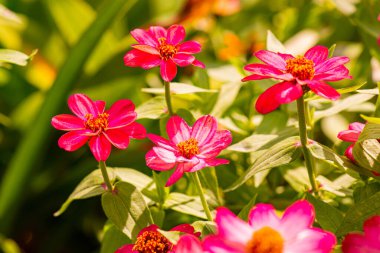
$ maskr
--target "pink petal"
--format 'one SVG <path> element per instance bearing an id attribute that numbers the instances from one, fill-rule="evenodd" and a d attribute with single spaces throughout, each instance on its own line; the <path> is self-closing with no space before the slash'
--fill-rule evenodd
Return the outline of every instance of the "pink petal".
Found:
<path id="1" fill-rule="evenodd" d="M 217 123 L 216 119 L 212 116 L 208 115 L 205 115 L 198 119 L 195 123 L 192 128 L 191 134 L 191 138 L 195 138 L 198 142 L 198 146 L 202 146 L 206 144 L 213 138 L 216 132 L 217 128 Z"/>
<path id="2" fill-rule="evenodd" d="M 360 134 L 361 133 L 355 130 L 345 130 L 340 132 L 339 132 L 337 137 L 342 140 L 344 141 L 351 142 L 356 142 L 358 139 Z"/>
<path id="3" fill-rule="evenodd" d="M 90 137 L 86 134 L 92 131 L 87 130 L 80 130 L 78 131 L 72 131 L 67 133 L 63 135 L 59 138 L 58 143 L 59 147 L 67 151 L 74 151 L 76 150 L 85 144 L 89 138 Z"/>
<path id="4" fill-rule="evenodd" d="M 295 57 L 292 55 L 291 54 L 277 53 L 284 61 L 286 61 L 290 59 L 294 59 Z"/>
<path id="5" fill-rule="evenodd" d="M 217 156 L 222 150 L 226 148 L 231 144 L 232 140 L 232 136 L 229 130 L 217 130 L 212 140 L 200 147 L 200 152 L 201 153 L 196 156 L 203 158 L 212 158 Z"/>
<path id="6" fill-rule="evenodd" d="M 172 59 L 174 62 L 175 63 L 181 67 L 184 67 L 190 65 L 195 59 L 195 57 L 191 55 L 187 54 L 183 54 L 177 53 Z"/>
<path id="7" fill-rule="evenodd" d="M 315 72 L 317 73 L 321 73 L 325 72 L 330 71 L 348 62 L 349 62 L 350 59 L 348 57 L 344 57 L 341 56 L 337 57 L 333 57 L 317 65 L 315 65 Z"/>
<path id="8" fill-rule="evenodd" d="M 277 94 L 277 90 L 275 86 L 277 85 L 271 87 L 262 93 L 258 98 L 256 102 L 255 107 L 256 111 L 262 114 L 266 114 L 273 111 L 278 108 L 281 104 L 280 102 L 274 99 L 273 99 Z"/>
<path id="9" fill-rule="evenodd" d="M 192 225 L 188 224 L 181 224 L 176 226 L 169 230 L 172 231 L 177 231 L 189 234 L 194 234 L 194 227 Z"/>
<path id="10" fill-rule="evenodd" d="M 351 144 L 346 150 L 344 154 L 347 158 L 348 158 L 353 162 L 355 163 L 355 159 L 353 155 L 353 148 L 355 144 Z"/>
<path id="11" fill-rule="evenodd" d="M 275 211 L 272 205 L 268 204 L 258 204 L 253 208 L 252 208 L 250 212 L 248 217 L 249 223 L 254 230 L 256 231 L 266 226 L 276 229 L 279 227 L 280 221 L 279 217 L 275 214 Z"/>
<path id="12" fill-rule="evenodd" d="M 252 237 L 254 230 L 245 222 L 239 218 L 233 213 L 226 208 L 220 206 L 217 210 L 215 221 L 217 225 L 218 229 L 218 236 L 238 244 L 245 245 Z"/>
<path id="13" fill-rule="evenodd" d="M 212 158 L 214 159 L 209 159 L 204 162 L 206 162 L 206 166 L 209 167 L 221 165 L 225 164 L 229 164 L 230 162 L 230 161 L 226 159 L 216 158 Z"/>
<path id="14" fill-rule="evenodd" d="M 168 82 L 172 81 L 175 77 L 177 73 L 177 67 L 175 63 L 171 60 L 167 60 L 169 61 L 162 61 L 160 65 L 160 73 L 164 81 Z"/>
<path id="15" fill-rule="evenodd" d="M 336 239 L 334 234 L 322 230 L 317 228 L 309 228 L 299 233 L 296 239 L 288 242 L 285 246 L 285 252 L 288 253 L 331 253 L 333 249 L 336 244 Z"/>
<path id="16" fill-rule="evenodd" d="M 320 96 L 331 100 L 337 100 L 340 96 L 340 94 L 333 88 L 327 84 L 321 81 L 313 81 L 307 80 L 307 84 L 310 89 L 315 93 Z"/>
<path id="17" fill-rule="evenodd" d="M 182 41 L 183 41 L 186 35 L 184 27 L 180 25 L 173 25 L 169 27 L 167 31 L 167 43 L 170 44 L 176 45 Z"/>
<path id="18" fill-rule="evenodd" d="M 256 64 L 249 64 L 244 67 L 244 69 L 250 72 L 252 72 L 254 76 L 259 76 L 269 78 L 274 78 L 276 79 L 289 81 L 295 79 L 292 75 L 288 73 L 284 73 L 279 69 L 270 65 L 258 64 L 254 63 Z M 243 78 L 242 81 L 244 81 L 253 80 L 251 76 L 250 76 Z"/>
<path id="19" fill-rule="evenodd" d="M 138 251 L 135 251 L 133 250 L 134 244 L 127 244 L 129 245 L 125 245 L 115 251 L 114 253 L 138 253 Z"/>
<path id="20" fill-rule="evenodd" d="M 131 34 L 134 39 L 135 38 L 138 43 L 141 44 L 149 45 L 153 47 L 157 47 L 158 46 L 158 42 L 156 38 L 152 37 L 152 35 L 148 32 L 144 30 L 140 29 L 135 29 L 131 31 Z"/>
<path id="21" fill-rule="evenodd" d="M 108 121 L 108 129 L 117 128 L 119 128 L 130 124 L 136 119 L 137 115 L 135 111 L 134 112 L 135 106 L 132 101 L 124 99 L 115 102 L 107 112 L 109 114 Z"/>
<path id="22" fill-rule="evenodd" d="M 368 242 L 366 238 L 363 235 L 359 234 L 352 233 L 347 235 L 346 236 L 342 242 L 342 252 L 345 253 L 371 253 L 372 251 L 371 252 L 372 249 L 368 246 Z"/>
<path id="23" fill-rule="evenodd" d="M 91 150 L 95 158 L 98 162 L 101 161 L 106 161 L 108 158 L 110 154 L 111 150 L 111 144 L 109 140 L 103 135 L 101 133 L 101 135 L 94 137 L 91 138 L 89 144 Z"/>
<path id="24" fill-rule="evenodd" d="M 153 147 L 153 149 L 157 156 L 162 160 L 168 163 L 174 163 L 176 160 L 176 156 L 173 152 L 160 147 Z"/>
<path id="25" fill-rule="evenodd" d="M 106 101 L 97 100 L 99 101 L 95 101 L 96 106 L 98 110 L 99 115 L 100 114 L 104 112 L 106 103 L 104 102 Z"/>
<path id="26" fill-rule="evenodd" d="M 191 159 L 193 161 L 191 162 L 182 163 L 184 164 L 185 172 L 194 172 L 202 169 L 206 167 L 207 167 L 206 161 L 203 159 L 198 159 L 196 156 Z"/>
<path id="27" fill-rule="evenodd" d="M 193 54 L 199 53 L 201 50 L 201 46 L 198 42 L 194 41 L 187 41 L 185 42 L 180 44 L 179 47 L 178 53 L 182 53 Z"/>
<path id="28" fill-rule="evenodd" d="M 139 231 L 138 236 L 142 235 L 144 232 L 149 231 L 156 231 L 160 228 L 155 224 L 152 224 L 140 230 L 140 233 Z"/>
<path id="29" fill-rule="evenodd" d="M 146 155 L 145 157 L 146 163 L 148 167 L 154 170 L 160 171 L 164 171 L 172 169 L 175 165 L 175 163 L 168 163 L 160 159 L 154 151 L 155 150 L 150 150 Z"/>
<path id="30" fill-rule="evenodd" d="M 136 45 L 132 45 L 131 47 L 138 50 L 152 55 L 156 55 L 159 56 L 160 54 L 158 50 L 154 47 L 147 45 L 142 45 L 138 44 Z"/>
<path id="31" fill-rule="evenodd" d="M 165 186 L 168 187 L 172 185 L 178 181 L 183 175 L 184 173 L 182 164 L 178 164 L 178 165 L 173 173 L 169 178 Z"/>
<path id="32" fill-rule="evenodd" d="M 175 150 L 176 152 L 176 147 L 173 147 L 173 144 L 169 141 L 165 139 L 160 136 L 153 134 L 148 134 L 147 137 L 156 145 L 163 148 L 174 152 Z"/>
<path id="33" fill-rule="evenodd" d="M 51 121 L 52 126 L 57 129 L 60 130 L 69 131 L 76 130 L 80 130 L 85 128 L 83 119 L 81 119 L 75 116 L 66 114 L 62 114 L 60 115 L 54 116 Z"/>
<path id="34" fill-rule="evenodd" d="M 362 132 L 365 126 L 365 124 L 358 122 L 354 122 L 350 124 L 349 125 L 349 129 L 351 130 L 355 130 L 361 132 Z"/>
<path id="35" fill-rule="evenodd" d="M 183 235 L 185 236 L 181 236 L 176 246 L 175 253 L 203 253 L 203 251 L 201 243 L 198 238 L 192 235 Z"/>
<path id="36" fill-rule="evenodd" d="M 131 138 L 138 139 L 142 139 L 146 137 L 146 131 L 145 127 L 141 124 L 134 122 L 122 128 L 119 128 L 119 130 L 123 132 L 124 135 L 128 135 Z"/>
<path id="37" fill-rule="evenodd" d="M 301 85 L 295 84 L 291 82 L 285 82 L 278 84 L 279 86 L 277 87 L 279 92 L 277 94 L 276 98 L 275 98 L 280 104 L 289 103 L 299 98 L 303 95 L 303 91 Z"/>
<path id="38" fill-rule="evenodd" d="M 281 56 L 276 53 L 270 51 L 264 50 L 260 50 L 254 54 L 255 56 L 265 63 L 277 69 L 284 70 L 286 70 L 286 62 Z"/>
<path id="39" fill-rule="evenodd" d="M 349 75 L 349 71 L 346 67 L 342 65 L 332 70 L 327 72 L 317 73 L 313 78 L 313 80 L 335 81 L 338 81 L 344 79 L 350 79 L 353 77 Z"/>
<path id="40" fill-rule="evenodd" d="M 129 135 L 125 135 L 124 132 L 119 129 L 111 129 L 104 132 L 103 133 L 108 140 L 113 145 L 117 148 L 120 149 L 125 149 L 128 147 L 129 143 Z"/>
<path id="41" fill-rule="evenodd" d="M 205 68 L 205 64 L 204 63 L 200 61 L 195 59 L 192 63 L 192 65 L 197 67 L 204 68 Z"/>
<path id="42" fill-rule="evenodd" d="M 136 49 L 134 49 L 130 51 L 124 56 L 124 63 L 126 66 L 133 67 L 140 67 L 144 69 L 149 69 L 160 65 L 162 60 L 159 56 L 150 54 L 147 53 Z"/>
<path id="43" fill-rule="evenodd" d="M 68 101 L 68 105 L 70 109 L 74 114 L 80 118 L 85 119 L 86 114 L 92 114 L 93 116 L 97 116 L 98 114 L 98 110 L 96 104 L 87 96 L 83 94 L 74 94 L 69 97 Z"/>
<path id="44" fill-rule="evenodd" d="M 152 26 L 149 28 L 149 32 L 153 35 L 152 36 L 157 39 L 161 38 L 165 38 L 167 37 L 167 33 L 166 29 L 160 26 Z"/>
<path id="45" fill-rule="evenodd" d="M 224 238 L 219 236 L 215 236 L 211 235 L 206 237 L 203 243 L 203 247 L 206 252 L 211 253 L 246 253 L 245 245 L 238 243 L 234 243 L 229 241 L 228 238 Z"/>
<path id="46" fill-rule="evenodd" d="M 311 48 L 306 52 L 304 56 L 308 59 L 313 61 L 315 64 L 315 65 L 319 64 L 324 61 L 328 58 L 328 48 L 318 45 Z"/>
<path id="47" fill-rule="evenodd" d="M 380 249 L 380 216 L 373 216 L 365 221 L 364 226 L 365 237 L 366 237 L 369 242 L 371 242 L 371 244 L 375 244 L 378 245 L 378 249 Z"/>
<path id="48" fill-rule="evenodd" d="M 184 141 L 188 140 L 190 137 L 190 129 L 188 125 L 181 117 L 177 116 L 172 116 L 168 121 L 166 127 L 167 133 L 170 140 L 176 145 L 181 142 Z"/>

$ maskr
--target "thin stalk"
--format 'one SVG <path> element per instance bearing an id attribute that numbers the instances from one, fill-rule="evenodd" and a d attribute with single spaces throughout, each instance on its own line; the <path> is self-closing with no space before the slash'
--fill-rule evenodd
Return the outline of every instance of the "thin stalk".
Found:
<path id="1" fill-rule="evenodd" d="M 170 82 L 168 82 L 164 81 L 165 91 L 165 98 L 168 109 L 169 114 L 170 116 L 174 115 L 172 107 L 171 99 L 170 86 Z"/>
<path id="2" fill-rule="evenodd" d="M 202 186 L 199 178 L 198 171 L 191 173 L 196 187 L 201 200 L 201 202 L 208 220 L 211 221 L 213 221 L 213 217 L 212 216 L 206 200 Z"/>
<path id="3" fill-rule="evenodd" d="M 105 185 L 106 183 L 107 189 L 108 191 L 112 192 L 113 188 L 113 187 L 111 183 L 108 175 L 106 166 L 105 161 L 99 161 L 99 166 L 102 173 L 102 175 L 104 179 Z"/>
<path id="4" fill-rule="evenodd" d="M 307 147 L 308 142 L 306 125 L 305 110 L 305 105 L 303 96 L 301 96 L 297 101 L 297 105 L 299 121 L 299 132 L 302 149 L 304 155 L 305 163 L 308 173 L 309 178 L 312 188 L 312 189 L 315 194 L 318 190 L 318 187 L 316 182 L 315 175 L 313 167 L 314 163 L 313 159 Z"/>

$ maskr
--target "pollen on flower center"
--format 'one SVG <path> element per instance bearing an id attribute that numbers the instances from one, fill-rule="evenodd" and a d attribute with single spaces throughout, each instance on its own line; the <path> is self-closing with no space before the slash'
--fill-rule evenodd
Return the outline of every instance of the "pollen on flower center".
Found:
<path id="1" fill-rule="evenodd" d="M 177 46 L 169 44 L 166 43 L 166 38 L 159 38 L 159 42 L 160 44 L 158 49 L 161 57 L 163 60 L 167 60 L 171 58 L 176 54 L 178 50 Z"/>
<path id="2" fill-rule="evenodd" d="M 109 114 L 107 113 L 101 113 L 103 114 L 99 114 L 95 119 L 94 116 L 91 114 L 86 114 L 85 117 L 87 120 L 85 123 L 85 127 L 88 129 L 90 129 L 95 132 L 102 131 L 108 126 L 108 120 Z"/>
<path id="3" fill-rule="evenodd" d="M 199 154 L 199 152 L 198 141 L 194 138 L 189 138 L 188 140 L 178 143 L 177 146 L 179 153 L 184 157 L 188 159 L 190 159 L 195 155 Z"/>
<path id="4" fill-rule="evenodd" d="M 313 61 L 308 59 L 303 56 L 298 56 L 298 57 L 286 60 L 286 71 L 291 74 L 295 77 L 301 80 L 311 80 L 314 76 L 315 71 L 314 67 L 314 63 Z"/>
<path id="5" fill-rule="evenodd" d="M 253 233 L 252 238 L 248 243 L 246 247 L 246 253 L 281 253 L 283 252 L 284 244 L 284 240 L 280 234 L 280 233 L 273 229 L 269 227 L 264 227 L 260 229 Z"/>
<path id="6" fill-rule="evenodd" d="M 145 231 L 139 236 L 138 237 L 134 246 L 132 250 L 141 253 L 167 253 L 171 250 L 172 250 L 173 245 L 168 239 L 158 232 L 156 231 Z"/>

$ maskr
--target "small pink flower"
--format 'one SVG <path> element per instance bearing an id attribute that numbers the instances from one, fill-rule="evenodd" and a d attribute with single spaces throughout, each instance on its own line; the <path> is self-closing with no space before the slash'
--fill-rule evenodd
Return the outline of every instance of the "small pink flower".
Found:
<path id="1" fill-rule="evenodd" d="M 218 230 L 217 235 L 206 237 L 203 246 L 205 250 L 211 253 L 229 252 L 238 253 L 254 252 L 257 253 L 265 253 L 269 252 L 274 253 L 328 253 L 332 251 L 336 241 L 335 236 L 331 233 L 318 228 L 312 228 L 315 216 L 313 206 L 305 200 L 297 201 L 285 210 L 282 218 L 278 218 L 272 205 L 264 204 L 259 204 L 250 211 L 249 218 L 249 222 L 247 223 L 237 217 L 230 211 L 224 207 L 217 209 L 216 220 Z"/>
<path id="2" fill-rule="evenodd" d="M 60 137 L 58 143 L 59 147 L 67 151 L 74 151 L 88 142 L 92 153 L 97 161 L 105 161 L 109 157 L 111 150 L 111 144 L 120 149 L 124 149 L 128 146 L 130 137 L 140 139 L 145 138 L 146 132 L 145 128 L 140 124 L 135 122 L 137 114 L 134 110 L 135 106 L 130 100 L 120 100 L 114 103 L 108 111 L 105 111 L 105 101 L 93 101 L 84 94 L 74 94 L 69 97 L 68 102 L 69 108 L 76 115 L 63 114 L 52 117 L 51 124 L 57 129 L 69 132 Z"/>
<path id="3" fill-rule="evenodd" d="M 364 226 L 364 233 L 351 233 L 347 235 L 344 239 L 342 243 L 342 249 L 343 253 L 376 253 L 380 252 L 380 216 L 373 216 L 373 217 L 365 221 Z"/>
<path id="4" fill-rule="evenodd" d="M 202 244 L 200 240 L 195 236 L 188 234 L 187 235 L 181 236 L 178 242 L 177 243 L 175 250 L 175 253 L 203 253 Z"/>
<path id="5" fill-rule="evenodd" d="M 124 56 L 124 62 L 126 66 L 135 67 L 140 67 L 144 69 L 149 69 L 155 67 L 160 66 L 160 72 L 163 79 L 168 82 L 175 78 L 177 71 L 177 66 L 184 67 L 192 64 L 192 65 L 203 68 L 205 67 L 203 63 L 195 59 L 196 58 L 192 55 L 201 52 L 201 45 L 195 41 L 187 41 L 182 43 L 186 35 L 184 27 L 180 25 L 173 25 L 166 29 L 160 26 L 151 26 L 148 30 L 136 29 L 130 32 L 131 34 L 139 44 L 133 45 L 133 49 Z"/>
<path id="6" fill-rule="evenodd" d="M 352 144 L 347 148 L 345 152 L 345 156 L 355 163 L 355 160 L 353 154 L 353 148 L 354 146 L 365 126 L 365 124 L 359 122 L 355 122 L 350 124 L 349 123 L 349 128 L 350 129 L 339 132 L 337 137 L 342 140 L 347 142 L 351 142 Z"/>
<path id="7" fill-rule="evenodd" d="M 133 244 L 128 244 L 123 246 L 114 252 L 117 253 L 137 253 L 145 252 L 168 253 L 173 253 L 176 246 L 172 243 L 163 235 L 158 231 L 159 227 L 153 224 L 141 230 L 138 235 L 136 242 Z M 200 232 L 194 232 L 194 228 L 188 224 L 182 224 L 175 227 L 169 231 L 178 231 L 196 237 L 200 236 Z"/>
<path id="8" fill-rule="evenodd" d="M 279 80 L 283 80 L 283 82 L 276 84 L 268 89 L 260 95 L 256 103 L 256 109 L 259 113 L 266 114 L 276 109 L 282 104 L 289 103 L 301 97 L 306 92 L 310 90 L 320 96 L 328 99 L 335 100 L 341 97 L 339 93 L 324 81 L 336 81 L 348 78 L 352 78 L 349 74 L 348 69 L 343 65 L 349 61 L 349 57 L 338 57 L 328 58 L 328 48 L 318 45 L 308 50 L 304 56 L 299 56 L 295 57 L 289 54 L 277 53 L 265 50 L 261 50 L 253 54 L 266 64 L 247 64 L 244 69 L 253 73 L 253 74 L 242 79 L 242 81 L 258 80 L 272 78 Z"/>
<path id="9" fill-rule="evenodd" d="M 194 172 L 209 166 L 216 166 L 229 163 L 229 160 L 217 158 L 215 157 L 232 142 L 232 138 L 231 133 L 227 130 L 217 130 L 217 120 L 213 117 L 208 115 L 200 118 L 196 121 L 193 127 L 189 127 L 187 123 L 179 116 L 174 116 L 169 119 L 166 127 L 169 140 L 153 134 L 148 134 L 148 137 L 156 146 L 146 154 L 146 160 L 147 166 L 154 170 L 163 171 L 169 170 L 175 167 L 175 171 L 167 181 L 166 186 L 170 186 L 180 179 L 185 172 Z"/>

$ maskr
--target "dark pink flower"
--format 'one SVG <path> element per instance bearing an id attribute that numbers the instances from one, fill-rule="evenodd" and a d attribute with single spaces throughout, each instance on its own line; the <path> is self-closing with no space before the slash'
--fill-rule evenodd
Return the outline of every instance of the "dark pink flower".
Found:
<path id="1" fill-rule="evenodd" d="M 177 243 L 175 250 L 175 253 L 201 253 L 205 252 L 203 250 L 201 241 L 197 237 L 193 235 L 187 234 L 188 235 L 181 236 L 178 242 Z"/>
<path id="2" fill-rule="evenodd" d="M 139 233 L 135 243 L 122 246 L 122 247 L 115 251 L 115 253 L 137 253 L 146 252 L 167 253 L 173 253 L 175 249 L 175 245 L 174 245 L 163 235 L 158 231 L 159 227 L 153 224 L 141 230 Z M 182 224 L 175 227 L 169 231 L 178 231 L 196 237 L 200 236 L 200 232 L 194 232 L 194 228 L 188 224 Z"/>
<path id="3" fill-rule="evenodd" d="M 151 26 L 148 30 L 136 29 L 130 32 L 131 34 L 139 44 L 131 46 L 134 48 L 124 56 L 124 62 L 126 66 L 135 67 L 140 67 L 144 69 L 148 69 L 159 66 L 161 75 L 164 81 L 170 82 L 177 75 L 177 65 L 181 67 L 192 65 L 203 68 L 205 67 L 203 63 L 195 59 L 196 58 L 192 55 L 201 52 L 201 45 L 195 41 L 190 41 L 182 42 L 185 38 L 185 30 L 183 26 L 179 25 L 173 25 L 166 29 L 160 26 Z"/>
<path id="4" fill-rule="evenodd" d="M 337 137 L 342 140 L 347 142 L 351 142 L 352 144 L 347 148 L 345 152 L 345 156 L 348 158 L 353 162 L 355 162 L 355 160 L 353 154 L 353 148 L 360 135 L 363 130 L 365 126 L 365 124 L 359 122 L 355 122 L 350 124 L 349 123 L 349 128 L 350 129 L 339 132 Z"/>
<path id="5" fill-rule="evenodd" d="M 217 209 L 216 220 L 218 231 L 216 235 L 206 237 L 203 243 L 204 250 L 211 253 L 231 252 L 232 253 L 245 253 L 250 252 L 261 253 L 265 253 L 269 252 L 274 253 L 328 253 L 332 251 L 336 242 L 334 234 L 312 226 L 315 216 L 313 206 L 306 200 L 297 201 L 285 210 L 281 218 L 278 217 L 272 205 L 264 204 L 259 204 L 250 211 L 248 224 L 224 207 Z"/>
<path id="6" fill-rule="evenodd" d="M 364 233 L 351 233 L 347 235 L 344 239 L 342 243 L 342 249 L 343 253 L 376 253 L 380 252 L 380 216 L 373 216 L 373 217 L 365 221 L 364 226 Z"/>
<path id="7" fill-rule="evenodd" d="M 68 131 L 69 132 L 61 136 L 58 142 L 59 147 L 67 151 L 75 151 L 89 141 L 90 149 L 97 161 L 105 161 L 109 157 L 111 150 L 111 144 L 120 149 L 124 149 L 128 146 L 130 137 L 140 139 L 145 138 L 146 132 L 145 128 L 140 124 L 135 122 L 137 114 L 134 110 L 136 106 L 129 100 L 120 100 L 114 103 L 109 110 L 105 111 L 105 101 L 93 101 L 84 94 L 74 94 L 69 97 L 68 102 L 69 109 L 76 115 L 63 114 L 53 117 L 51 123 L 58 130 Z"/>
<path id="8" fill-rule="evenodd" d="M 349 57 L 336 57 L 328 58 L 328 48 L 318 45 L 308 50 L 304 56 L 299 56 L 295 57 L 289 54 L 277 53 L 265 50 L 261 50 L 253 54 L 265 64 L 247 64 L 244 69 L 253 73 L 253 74 L 242 79 L 242 81 L 258 80 L 272 78 L 279 80 L 283 80 L 283 82 L 276 84 L 268 89 L 260 95 L 256 103 L 256 109 L 259 113 L 266 114 L 276 109 L 282 104 L 289 103 L 301 97 L 306 92 L 310 90 L 320 96 L 328 99 L 335 100 L 341 97 L 339 93 L 324 81 L 335 81 L 350 78 L 348 69 L 343 65 L 349 61 Z"/>
<path id="9" fill-rule="evenodd" d="M 227 130 L 217 130 L 217 120 L 213 117 L 209 115 L 200 118 L 196 121 L 193 127 L 189 127 L 187 123 L 179 116 L 174 116 L 169 119 L 166 128 L 169 140 L 153 134 L 148 134 L 148 137 L 156 146 L 146 154 L 146 160 L 147 166 L 154 170 L 163 171 L 169 170 L 175 168 L 174 172 L 165 185 L 170 186 L 180 179 L 185 172 L 194 172 L 209 166 L 216 166 L 229 163 L 229 160 L 217 158 L 215 157 L 232 142 L 232 138 L 231 133 Z"/>

